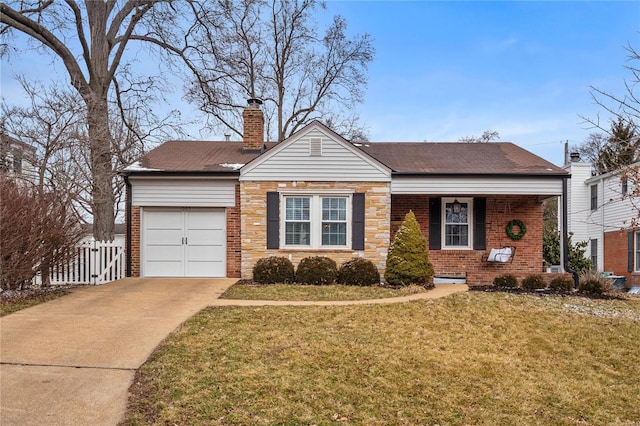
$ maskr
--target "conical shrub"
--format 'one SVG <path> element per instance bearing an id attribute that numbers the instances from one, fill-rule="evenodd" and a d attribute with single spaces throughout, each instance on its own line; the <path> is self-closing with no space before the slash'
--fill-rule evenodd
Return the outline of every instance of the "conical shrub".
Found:
<path id="1" fill-rule="evenodd" d="M 413 212 L 411 210 L 405 217 L 404 221 L 397 232 L 389 250 L 386 262 L 386 268 L 384 276 L 386 281 L 389 285 L 400 286 L 407 286 L 412 284 L 423 285 L 431 284 L 431 278 L 434 272 L 432 264 L 429 261 L 428 252 L 426 248 L 426 241 L 422 234 L 418 223 Z"/>

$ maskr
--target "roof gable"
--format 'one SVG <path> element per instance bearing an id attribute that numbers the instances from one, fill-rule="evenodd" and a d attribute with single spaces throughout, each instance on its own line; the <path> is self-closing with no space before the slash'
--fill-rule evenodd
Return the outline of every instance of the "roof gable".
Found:
<path id="1" fill-rule="evenodd" d="M 245 165 L 240 171 L 240 180 L 287 181 L 298 180 L 305 181 L 391 181 L 391 170 L 365 152 L 359 149 L 321 123 L 314 121 L 282 142 L 272 149 Z"/>

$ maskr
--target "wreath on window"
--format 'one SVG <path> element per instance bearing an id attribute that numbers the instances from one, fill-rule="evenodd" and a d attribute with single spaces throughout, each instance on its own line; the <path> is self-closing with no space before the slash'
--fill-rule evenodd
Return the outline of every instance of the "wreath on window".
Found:
<path id="1" fill-rule="evenodd" d="M 505 229 L 507 235 L 512 241 L 517 241 L 524 237 L 526 233 L 527 229 L 523 222 L 517 219 L 512 219 L 507 225 Z M 514 226 L 519 227 L 519 233 L 515 234 L 513 231 Z"/>

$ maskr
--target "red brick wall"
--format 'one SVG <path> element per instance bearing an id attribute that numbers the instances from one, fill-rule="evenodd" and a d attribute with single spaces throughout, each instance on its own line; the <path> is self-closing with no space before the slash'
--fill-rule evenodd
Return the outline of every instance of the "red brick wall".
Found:
<path id="1" fill-rule="evenodd" d="M 604 241 L 603 246 L 604 256 L 603 260 L 604 270 L 613 272 L 617 275 L 625 276 L 628 287 L 635 285 L 640 285 L 640 273 L 636 273 L 628 272 L 628 233 L 632 230 L 622 230 L 604 233 Z"/>
<path id="2" fill-rule="evenodd" d="M 430 250 L 429 256 L 437 275 L 455 276 L 464 275 L 469 285 L 491 284 L 496 275 L 504 273 L 513 273 L 519 280 L 530 274 L 541 274 L 543 261 L 542 248 L 542 222 L 543 206 L 536 196 L 487 196 L 486 230 L 487 250 Z M 392 195 L 391 224 L 392 239 L 409 209 L 413 211 L 424 235 L 428 241 L 429 213 L 429 195 Z M 492 249 L 507 245 L 516 246 L 516 254 L 512 264 L 497 264 L 482 262 L 481 257 Z M 519 219 L 527 226 L 527 234 L 518 241 L 512 241 L 505 233 L 506 224 L 513 219 Z"/>
<path id="3" fill-rule="evenodd" d="M 131 213 L 131 277 L 140 277 L 140 223 L 141 225 L 140 216 L 140 207 L 133 205 Z"/>
<path id="4" fill-rule="evenodd" d="M 235 207 L 227 207 L 226 212 L 227 242 L 227 277 L 232 278 L 241 278 L 241 218 L 240 195 L 240 186 L 238 183 L 235 188 Z"/>
<path id="5" fill-rule="evenodd" d="M 243 149 L 258 150 L 262 148 L 264 143 L 264 118 L 262 110 L 260 108 L 252 107 L 247 107 L 243 112 Z"/>

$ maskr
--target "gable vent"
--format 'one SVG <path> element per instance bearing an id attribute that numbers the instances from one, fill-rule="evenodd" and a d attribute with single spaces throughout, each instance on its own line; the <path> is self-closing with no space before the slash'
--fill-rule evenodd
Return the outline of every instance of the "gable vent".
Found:
<path id="1" fill-rule="evenodd" d="M 312 156 L 322 156 L 322 139 L 318 137 L 311 137 L 309 140 L 309 155 Z"/>

